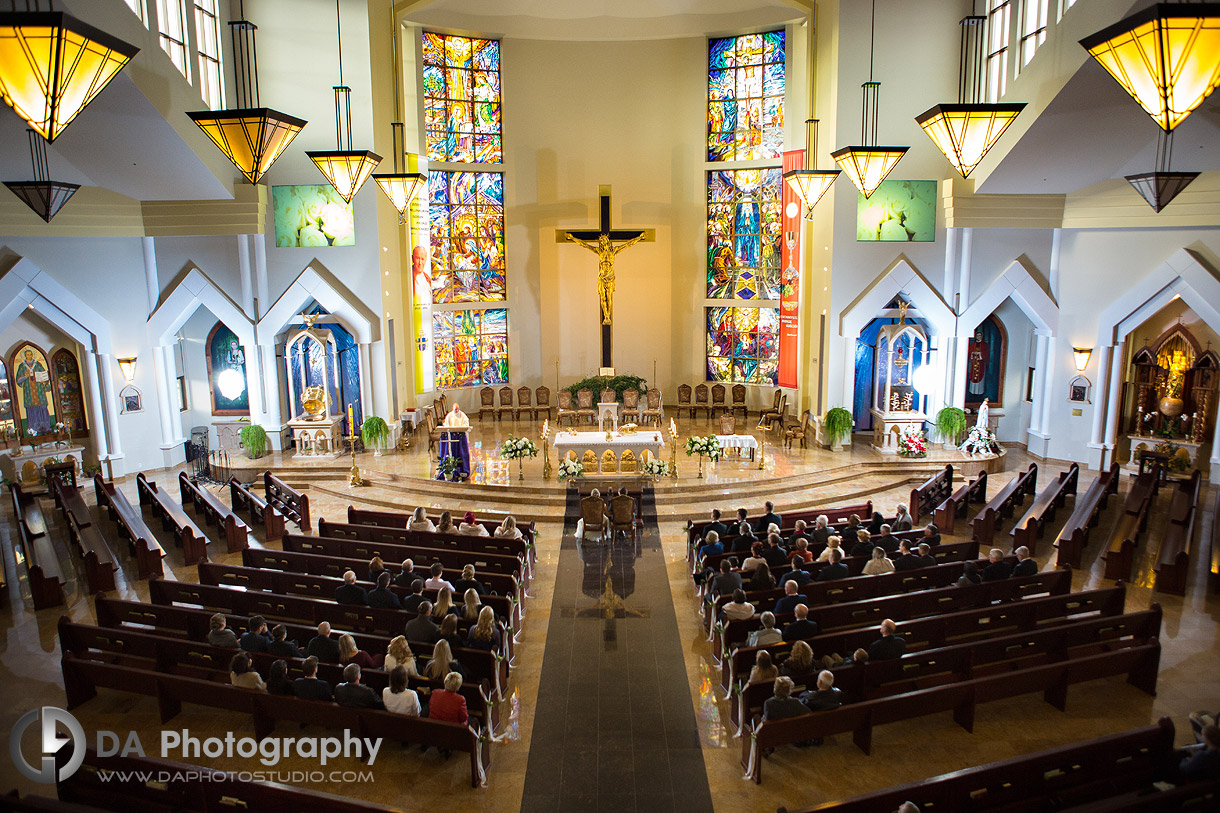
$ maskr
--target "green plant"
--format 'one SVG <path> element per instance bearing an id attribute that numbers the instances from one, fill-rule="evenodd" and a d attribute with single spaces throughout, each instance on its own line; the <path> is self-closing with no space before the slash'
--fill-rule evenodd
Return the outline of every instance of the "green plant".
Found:
<path id="1" fill-rule="evenodd" d="M 268 437 L 262 425 L 252 424 L 242 427 L 240 434 L 240 442 L 251 459 L 256 459 L 260 457 L 266 452 L 268 445 Z"/>
<path id="2" fill-rule="evenodd" d="M 961 436 L 966 430 L 968 425 L 964 411 L 958 408 L 946 406 L 937 413 L 935 422 L 938 433 L 943 442 L 957 445 Z"/>
<path id="3" fill-rule="evenodd" d="M 366 448 L 371 448 L 382 450 L 386 448 L 390 435 L 390 430 L 385 420 L 375 415 L 369 415 L 361 424 L 360 431 L 362 440 Z"/>
<path id="4" fill-rule="evenodd" d="M 440 459 L 438 463 L 438 473 L 442 479 L 452 479 L 454 475 L 458 470 L 461 462 L 459 458 L 455 456 L 447 456 Z"/>
<path id="5" fill-rule="evenodd" d="M 832 445 L 837 444 L 850 437 L 854 421 L 850 412 L 842 407 L 836 407 L 829 410 L 823 418 L 823 424 L 829 440 Z"/>
<path id="6" fill-rule="evenodd" d="M 570 392 L 574 398 L 580 389 L 588 389 L 592 391 L 596 399 L 602 390 L 607 388 L 612 389 L 616 392 L 616 399 L 622 402 L 624 390 L 632 388 L 644 393 L 647 387 L 647 381 L 639 376 L 627 375 L 617 375 L 613 377 L 592 376 L 564 388 Z"/>

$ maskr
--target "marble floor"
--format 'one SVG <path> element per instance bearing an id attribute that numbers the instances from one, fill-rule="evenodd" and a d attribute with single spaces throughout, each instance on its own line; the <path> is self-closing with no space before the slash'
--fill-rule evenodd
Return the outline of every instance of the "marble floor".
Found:
<path id="1" fill-rule="evenodd" d="M 733 739 L 727 705 L 717 696 L 709 646 L 701 630 L 685 557 L 684 519 L 703 516 L 712 506 L 758 508 L 763 499 L 773 498 L 779 508 L 856 503 L 871 496 L 884 506 L 904 500 L 912 486 L 944 462 L 883 464 L 859 442 L 847 453 L 767 445 L 763 465 L 722 460 L 696 479 L 694 459 L 679 457 L 679 480 L 656 484 L 654 530 L 643 537 L 637 591 L 647 576 L 650 609 L 672 611 L 676 632 L 648 636 L 658 661 L 671 673 L 681 668 L 711 801 L 715 811 L 771 810 L 823 801 L 1143 725 L 1167 714 L 1179 725 L 1179 743 L 1187 742 L 1184 718 L 1190 710 L 1220 706 L 1219 596 L 1208 588 L 1204 555 L 1196 556 L 1185 598 L 1153 593 L 1150 545 L 1141 544 L 1126 609 L 1145 609 L 1155 599 L 1165 608 L 1158 696 L 1150 698 L 1117 678 L 1072 688 L 1065 714 L 1032 695 L 982 706 L 974 734 L 965 733 L 946 714 L 880 728 L 875 734 L 873 756 L 865 756 L 843 735 L 816 749 L 780 749 L 768 762 L 763 786 L 741 780 L 740 741 Z M 502 742 L 494 743 L 487 788 L 470 789 L 466 761 L 391 747 L 376 762 L 373 782 L 313 786 L 410 810 L 457 804 L 484 810 L 519 810 L 534 775 L 534 754 L 554 749 L 546 714 L 560 701 L 547 675 L 547 658 L 564 648 L 552 622 L 571 609 L 580 562 L 565 541 L 566 494 L 560 484 L 542 479 L 540 459 L 526 462 L 523 481 L 516 480 L 517 465 L 498 458 L 498 444 L 510 434 L 537 434 L 528 424 L 477 427 L 484 482 L 471 485 L 442 484 L 422 479 L 431 469 L 424 442 L 399 455 L 359 455 L 359 464 L 373 486 L 350 490 L 345 483 L 351 459 L 229 461 L 239 475 L 271 466 L 292 482 L 308 485 L 314 516 L 339 517 L 349 503 L 509 510 L 538 522 L 538 561 L 503 716 Z M 0 730 L 10 730 L 17 717 L 34 706 L 64 704 L 55 625 L 61 615 L 89 624 L 94 617 L 80 576 L 67 584 L 68 606 L 33 611 L 22 565 L 14 559 L 11 511 L 6 511 L 0 529 L 9 586 L 0 614 L 0 682 L 16 700 L 0 708 Z M 103 691 L 76 713 L 88 732 L 103 728 L 137 731 L 145 743 L 158 743 L 161 727 L 154 699 Z M 201 734 L 252 731 L 248 718 L 188 706 L 173 723 Z M 1072 584 L 1074 591 L 1109 584 L 1102 579 L 1101 547 L 1117 515 L 1117 500 L 1104 515 Z M 146 601 L 147 585 L 135 580 L 124 549 L 118 597 Z M 38 792 L 4 759 L 0 761 L 0 791 Z M 60 558 L 70 561 L 63 524 L 46 501 L 43 505 Z M 195 580 L 168 539 L 162 540 L 169 552 L 166 579 Z M 1030 462 L 1022 451 L 1012 448 L 992 489 Z M 1205 553 L 1211 534 L 1214 493 L 1210 488 L 1196 547 Z M 624 652 L 646 645 L 631 633 L 632 618 L 616 623 Z M 712 427 L 704 421 L 682 421 L 680 433 L 706 434 Z M 675 801 L 686 797 L 679 772 L 669 773 Z M 1169 499 L 1163 491 L 1151 524 L 1154 535 Z M 218 562 L 237 561 L 214 542 L 208 548 Z M 210 766 L 237 770 L 242 760 L 204 760 Z M 1039 460 L 1044 479 L 1067 464 Z M 135 501 L 134 476 L 118 484 Z M 177 471 L 155 472 L 154 480 L 172 482 Z M 109 533 L 114 527 L 100 515 L 96 521 Z M 607 717 L 608 732 L 624 721 Z M 1094 475 L 1082 472 L 1082 490 Z"/>

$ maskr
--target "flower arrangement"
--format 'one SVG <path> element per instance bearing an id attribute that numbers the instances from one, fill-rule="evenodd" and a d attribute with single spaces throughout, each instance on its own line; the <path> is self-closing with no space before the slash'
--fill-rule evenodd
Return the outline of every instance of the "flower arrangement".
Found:
<path id="1" fill-rule="evenodd" d="M 565 458 L 560 463 L 558 470 L 558 479 L 563 480 L 580 477 L 584 472 L 584 466 L 578 461 L 571 458 Z"/>
<path id="2" fill-rule="evenodd" d="M 994 432 L 988 428 L 975 426 L 970 429 L 966 439 L 959 448 L 967 454 L 997 454 L 1000 448 Z"/>
<path id="3" fill-rule="evenodd" d="M 1166 465 L 1170 472 L 1184 472 L 1189 468 L 1190 464 L 1189 458 L 1177 454 L 1178 450 L 1182 447 L 1169 441 L 1165 441 L 1156 445 L 1154 450 L 1158 453 L 1166 455 L 1168 458 Z"/>
<path id="4" fill-rule="evenodd" d="M 644 462 L 641 470 L 643 474 L 655 477 L 665 477 L 669 475 L 669 466 L 668 462 L 657 458 L 651 458 Z"/>
<path id="5" fill-rule="evenodd" d="M 898 439 L 898 455 L 906 457 L 925 457 L 928 453 L 928 444 L 924 431 L 907 426 L 902 429 Z"/>
<path id="6" fill-rule="evenodd" d="M 517 438 L 510 435 L 501 445 L 501 457 L 506 460 L 511 460 L 537 456 L 538 449 L 534 442 L 528 438 L 523 437 Z"/>
<path id="7" fill-rule="evenodd" d="M 685 446 L 685 451 L 687 456 L 698 455 L 702 458 L 706 456 L 714 462 L 720 458 L 721 454 L 721 449 L 718 438 L 714 435 L 709 435 L 704 437 L 693 436 L 688 439 Z"/>
<path id="8" fill-rule="evenodd" d="M 438 464 L 438 479 L 445 479 L 452 480 L 459 468 L 461 460 L 455 456 L 446 456 L 441 458 Z"/>

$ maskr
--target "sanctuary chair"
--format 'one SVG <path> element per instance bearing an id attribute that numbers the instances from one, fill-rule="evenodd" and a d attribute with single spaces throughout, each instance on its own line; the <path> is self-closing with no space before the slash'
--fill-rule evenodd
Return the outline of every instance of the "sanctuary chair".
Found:
<path id="1" fill-rule="evenodd" d="M 790 424 L 785 428 L 784 437 L 786 448 L 791 449 L 793 440 L 798 440 L 801 448 L 806 448 L 806 440 L 813 436 L 812 419 L 811 411 L 807 410 L 802 413 L 801 422 Z"/>
<path id="2" fill-rule="evenodd" d="M 649 419 L 654 419 L 657 425 L 660 426 L 664 413 L 660 390 L 654 387 L 647 389 L 646 396 L 646 407 L 641 413 L 641 423 L 647 423 Z"/>
<path id="3" fill-rule="evenodd" d="M 598 498 L 587 497 L 581 500 L 581 512 L 584 529 L 581 540 L 583 543 L 583 538 L 596 534 L 601 541 L 605 541 L 609 528 L 609 519 L 606 514 L 606 504 L 602 499 Z"/>
<path id="4" fill-rule="evenodd" d="M 522 386 L 517 389 L 517 408 L 516 413 L 519 415 L 529 414 L 531 420 L 535 420 L 538 414 L 531 403 L 532 399 L 532 392 L 528 386 Z"/>
<path id="5" fill-rule="evenodd" d="M 639 390 L 633 387 L 629 387 L 623 391 L 623 404 L 620 410 L 620 423 L 632 422 L 638 424 L 640 420 Z M 629 421 L 630 418 L 634 419 Z"/>
<path id="6" fill-rule="evenodd" d="M 479 418 L 481 423 L 485 414 L 489 414 L 494 418 L 496 414 L 494 404 L 495 395 L 494 390 L 490 387 L 484 387 L 479 390 L 480 401 Z"/>
<path id="7" fill-rule="evenodd" d="M 736 434 L 735 430 L 736 424 L 736 417 L 732 414 L 727 412 L 719 415 L 719 434 L 727 436 Z"/>
<path id="8" fill-rule="evenodd" d="M 565 418 L 569 419 L 575 425 L 577 418 L 577 413 L 573 406 L 573 397 L 571 392 L 566 389 L 559 389 L 557 393 L 557 424 L 562 425 Z"/>
<path id="9" fill-rule="evenodd" d="M 774 394 L 772 407 L 760 410 L 759 428 L 763 428 L 767 421 L 767 416 L 779 414 L 781 410 L 781 400 L 783 396 L 782 390 L 776 389 Z"/>
<path id="10" fill-rule="evenodd" d="M 545 419 L 549 420 L 551 413 L 550 389 L 545 386 L 540 386 L 535 389 L 536 403 L 534 410 L 535 419 L 541 414 Z"/>
<path id="11" fill-rule="evenodd" d="M 434 400 L 434 407 L 436 410 L 436 414 L 438 425 L 443 424 L 445 418 L 450 408 L 447 393 L 441 392 L 439 399 Z"/>
<path id="12" fill-rule="evenodd" d="M 694 410 L 691 404 L 691 396 L 692 390 L 689 384 L 683 384 L 678 386 L 677 403 L 677 413 L 680 418 L 684 410 L 688 412 L 693 420 L 694 414 Z"/>
<path id="13" fill-rule="evenodd" d="M 691 410 L 691 417 L 694 418 L 697 412 L 701 410 L 705 412 L 705 416 L 710 417 L 711 413 L 709 403 L 709 394 L 708 387 L 704 382 L 695 387 L 694 392 L 695 396 L 693 408 Z"/>
<path id="14" fill-rule="evenodd" d="M 576 415 L 578 423 L 581 418 L 588 418 L 590 423 L 595 423 L 597 412 L 593 404 L 593 391 L 587 388 L 583 388 L 577 391 L 577 404 Z"/>
<path id="15" fill-rule="evenodd" d="M 428 435 L 429 451 L 432 451 L 436 446 L 440 438 L 442 432 L 437 422 L 433 412 L 428 411 L 425 418 L 426 428 Z"/>
<path id="16" fill-rule="evenodd" d="M 600 392 L 599 399 L 599 403 L 608 403 L 617 402 L 618 398 L 615 390 L 611 388 L 605 388 Z"/>
<path id="17" fill-rule="evenodd" d="M 514 406 L 513 401 L 513 389 L 509 386 L 504 386 L 499 389 L 499 406 L 497 410 L 498 417 L 502 421 L 506 413 L 511 415 L 515 422 L 517 415 L 517 410 Z"/>
<path id="18" fill-rule="evenodd" d="M 612 537 L 621 532 L 628 534 L 634 539 L 638 532 L 635 513 L 636 503 L 633 497 L 625 495 L 620 495 L 610 499 L 610 520 Z"/>
<path id="19" fill-rule="evenodd" d="M 717 383 L 711 387 L 711 409 L 709 415 L 710 418 L 715 418 L 717 415 L 726 410 L 725 401 L 726 391 L 724 385 Z"/>
<path id="20" fill-rule="evenodd" d="M 787 393 L 781 394 L 777 409 L 765 411 L 760 419 L 760 427 L 764 428 L 768 431 L 774 430 L 777 426 L 781 428 L 785 425 L 787 408 Z"/>
<path id="21" fill-rule="evenodd" d="M 732 401 L 729 412 L 734 415 L 739 408 L 743 414 L 743 421 L 748 420 L 748 409 L 746 401 L 746 387 L 742 384 L 735 384 L 731 389 Z"/>

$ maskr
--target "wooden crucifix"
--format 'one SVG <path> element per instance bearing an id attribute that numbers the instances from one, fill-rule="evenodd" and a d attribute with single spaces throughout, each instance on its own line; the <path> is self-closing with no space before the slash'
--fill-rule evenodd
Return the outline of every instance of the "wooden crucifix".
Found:
<path id="1" fill-rule="evenodd" d="M 600 261 L 597 282 L 601 317 L 601 367 L 612 368 L 612 342 L 613 296 L 615 281 L 613 264 L 617 254 L 638 242 L 651 242 L 655 240 L 655 229 L 611 229 L 611 186 L 599 184 L 600 210 L 600 221 L 597 229 L 571 230 L 560 229 L 556 231 L 556 242 L 573 242 L 595 253 Z"/>

